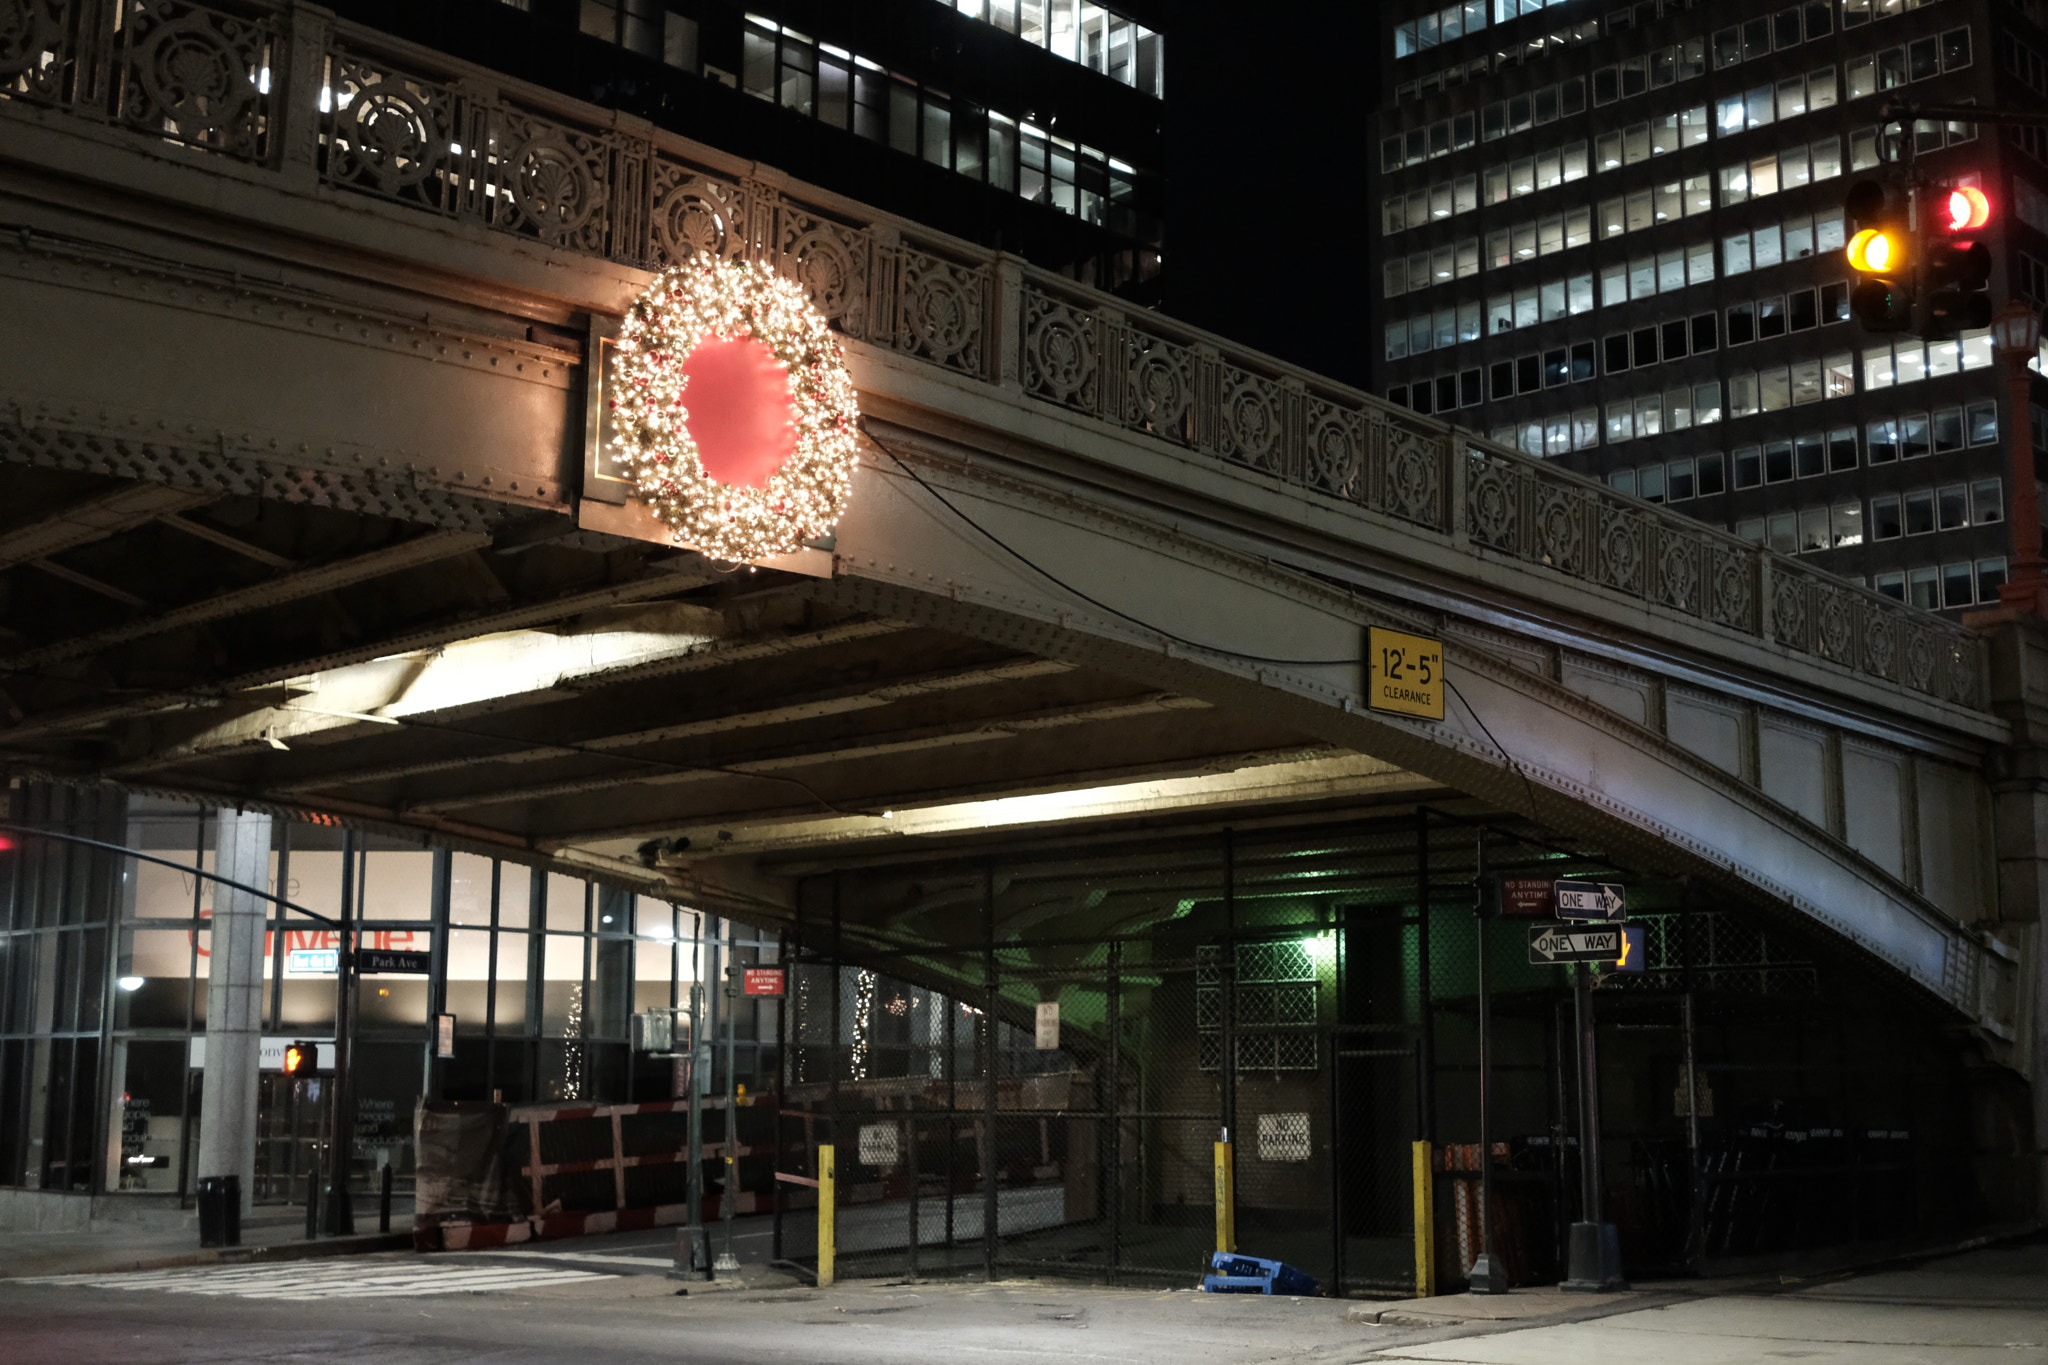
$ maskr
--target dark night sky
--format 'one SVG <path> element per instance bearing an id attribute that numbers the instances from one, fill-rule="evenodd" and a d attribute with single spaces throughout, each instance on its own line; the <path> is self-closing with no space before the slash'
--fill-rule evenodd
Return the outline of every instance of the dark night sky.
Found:
<path id="1" fill-rule="evenodd" d="M 1164 312 L 1346 382 L 1362 383 L 1366 375 L 1365 326 L 1371 285 L 1368 249 L 1375 223 L 1366 190 L 1381 67 L 1376 39 L 1379 4 L 1302 0 L 1256 4 L 1178 0 L 1168 25 L 1167 173 L 1170 187 Z"/>

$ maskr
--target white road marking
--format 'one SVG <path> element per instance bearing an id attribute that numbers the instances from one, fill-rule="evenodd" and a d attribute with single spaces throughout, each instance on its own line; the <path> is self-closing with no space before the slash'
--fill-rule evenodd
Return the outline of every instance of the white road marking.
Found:
<path id="1" fill-rule="evenodd" d="M 352 1265 L 325 1260 L 307 1262 L 98 1275 L 87 1274 L 23 1278 L 13 1283 L 53 1285 L 300 1301 L 352 1298 L 397 1297 L 520 1289 L 533 1286 L 617 1278 L 603 1273 L 565 1268 L 462 1264 Z"/>

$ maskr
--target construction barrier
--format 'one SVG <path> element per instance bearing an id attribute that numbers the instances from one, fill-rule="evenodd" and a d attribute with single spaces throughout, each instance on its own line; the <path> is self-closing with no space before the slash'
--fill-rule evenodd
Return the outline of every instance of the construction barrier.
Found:
<path id="1" fill-rule="evenodd" d="M 437 1104 L 422 1106 L 415 1121 L 420 1178 L 414 1238 L 418 1249 L 475 1249 L 527 1241 L 688 1223 L 687 1099 L 622 1105 L 569 1105 L 511 1108 L 487 1104 Z M 771 1153 L 772 1146 L 722 1140 L 704 1142 L 701 1157 L 737 1171 L 740 1158 Z M 735 1214 L 766 1212 L 776 1196 L 744 1190 L 734 1193 Z M 706 1223 L 722 1216 L 721 1195 L 706 1193 L 699 1214 Z M 699 1102 L 705 1114 L 724 1114 L 724 1097 L 707 1097 Z M 740 1111 L 759 1107 L 772 1114 L 771 1096 L 743 1099 Z"/>

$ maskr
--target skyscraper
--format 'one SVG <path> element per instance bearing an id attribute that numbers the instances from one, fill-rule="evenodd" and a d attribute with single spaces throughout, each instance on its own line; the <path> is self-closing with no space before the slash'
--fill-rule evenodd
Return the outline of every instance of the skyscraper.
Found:
<path id="1" fill-rule="evenodd" d="M 1383 22 L 1376 223 L 1375 387 L 1381 394 L 1786 552 L 1815 555 L 1821 567 L 1932 609 L 1994 603 L 2008 563 L 2008 386 L 1984 330 L 1937 342 L 1867 333 L 1851 316 L 1843 199 L 1859 179 L 1920 177 L 1981 185 L 1994 200 L 1992 296 L 2047 301 L 2048 149 L 2040 135 L 1945 121 L 1883 124 L 1887 101 L 1946 104 L 2038 101 L 2048 84 L 2041 6 L 1829 0 L 1800 4 L 1655 0 L 1615 9 L 1578 0 L 1471 0 L 1447 6 L 1388 6 Z"/>

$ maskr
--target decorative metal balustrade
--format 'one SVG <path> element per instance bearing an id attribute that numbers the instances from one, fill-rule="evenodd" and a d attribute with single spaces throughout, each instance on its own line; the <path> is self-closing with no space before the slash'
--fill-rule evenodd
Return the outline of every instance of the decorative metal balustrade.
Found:
<path id="1" fill-rule="evenodd" d="M 1114 297 L 822 192 L 772 182 L 709 148 L 290 3 L 191 4 L 178 0 L 0 0 L 0 102 L 52 106 L 269 173 L 308 191 L 359 195 L 638 267 L 657 268 L 705 255 L 762 261 L 799 282 L 843 334 L 1440 536 L 1448 543 L 1538 567 L 1651 607 L 1972 708 L 1985 706 L 1984 646 L 1970 631 L 1595 482 L 1149 313 L 1133 312 Z"/>

